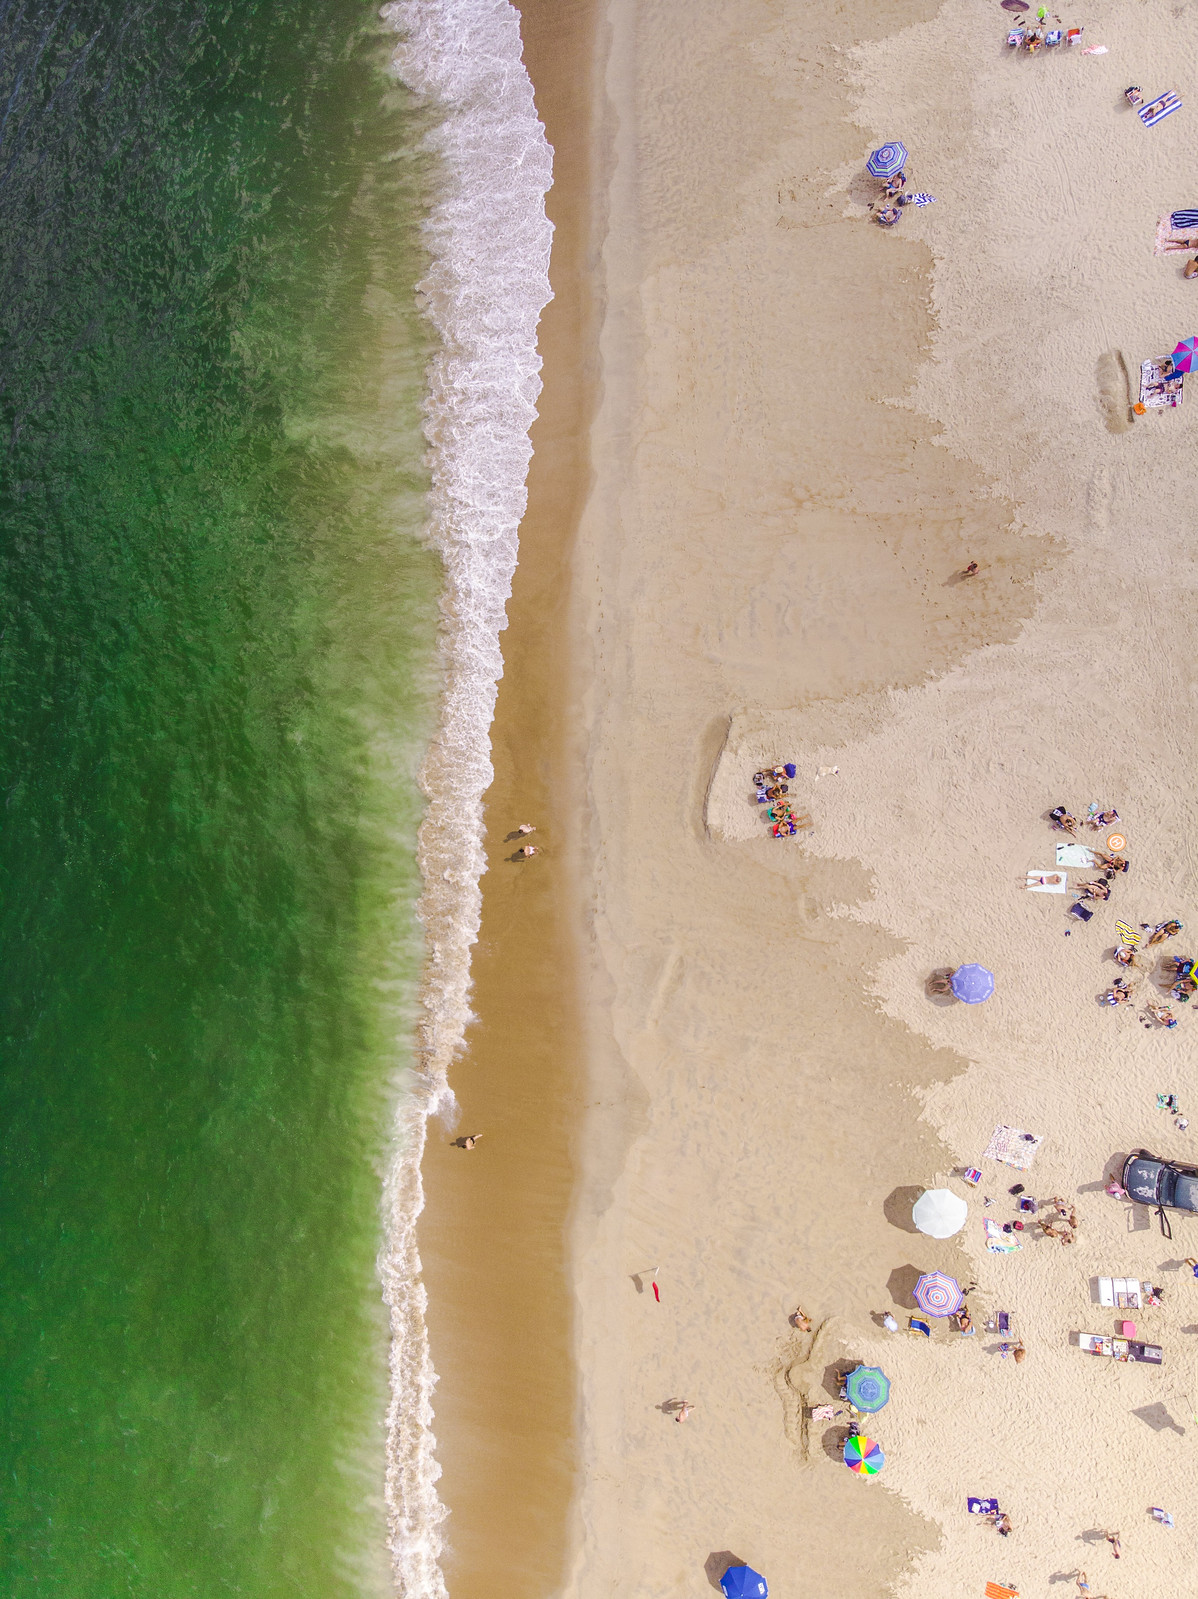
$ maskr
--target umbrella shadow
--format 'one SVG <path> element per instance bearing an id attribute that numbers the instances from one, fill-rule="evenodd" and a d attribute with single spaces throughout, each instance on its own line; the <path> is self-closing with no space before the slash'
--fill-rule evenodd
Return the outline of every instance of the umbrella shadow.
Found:
<path id="1" fill-rule="evenodd" d="M 853 177 L 848 186 L 848 197 L 852 203 L 866 207 L 870 206 L 880 199 L 883 187 L 880 181 L 863 168 Z"/>
<path id="2" fill-rule="evenodd" d="M 909 1264 L 894 1268 L 887 1280 L 887 1289 L 891 1296 L 893 1303 L 907 1310 L 914 1308 L 914 1291 L 916 1283 L 924 1273 L 918 1268 Z"/>
<path id="3" fill-rule="evenodd" d="M 719 1592 L 722 1578 L 730 1568 L 748 1564 L 745 1560 L 728 1550 L 711 1552 L 704 1563 L 704 1569 L 709 1585 Z"/>
<path id="4" fill-rule="evenodd" d="M 824 1392 L 834 1399 L 839 1399 L 847 1375 L 856 1368 L 858 1362 L 842 1360 L 831 1364 L 825 1368 L 822 1379 L 822 1387 Z"/>
<path id="5" fill-rule="evenodd" d="M 839 1464 L 844 1464 L 844 1451 L 846 1442 L 852 1434 L 852 1429 L 844 1426 L 838 1426 L 827 1429 L 823 1434 L 821 1440 L 822 1447 L 828 1458 Z"/>
<path id="6" fill-rule="evenodd" d="M 1169 1429 L 1184 1437 L 1186 1429 L 1176 1422 L 1162 1401 L 1151 1405 L 1134 1409 L 1132 1413 L 1147 1424 L 1153 1430 L 1159 1433 Z"/>
<path id="7" fill-rule="evenodd" d="M 907 1185 L 895 1188 L 883 1202 L 883 1212 L 886 1219 L 892 1226 L 911 1234 L 918 1234 L 918 1229 L 914 1223 L 912 1216 L 913 1207 L 924 1191 L 923 1187 Z"/>
<path id="8" fill-rule="evenodd" d="M 934 969 L 926 978 L 924 984 L 924 996 L 929 1002 L 941 1007 L 953 1006 L 960 1002 L 947 984 L 956 968 L 947 967 Z"/>

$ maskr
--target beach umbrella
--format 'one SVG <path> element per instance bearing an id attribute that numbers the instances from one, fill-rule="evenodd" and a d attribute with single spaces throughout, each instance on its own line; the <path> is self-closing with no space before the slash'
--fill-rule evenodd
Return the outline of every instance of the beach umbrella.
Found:
<path id="1" fill-rule="evenodd" d="M 759 1573 L 746 1565 L 736 1565 L 728 1568 L 719 1583 L 726 1599 L 764 1599 L 768 1592 L 766 1581 Z"/>
<path id="2" fill-rule="evenodd" d="M 884 1463 L 884 1454 L 877 1443 L 866 1437 L 854 1434 L 847 1439 L 844 1448 L 844 1462 L 850 1469 L 863 1476 L 872 1476 L 880 1471 Z"/>
<path id="3" fill-rule="evenodd" d="M 900 142 L 892 141 L 873 151 L 867 160 L 867 169 L 874 176 L 880 179 L 886 179 L 903 170 L 908 158 L 908 152 Z"/>
<path id="4" fill-rule="evenodd" d="M 958 967 L 953 973 L 950 984 L 953 994 L 959 999 L 968 1004 L 976 1004 L 987 1000 L 993 993 L 995 984 L 993 974 L 987 969 L 977 964 L 970 963 Z"/>
<path id="5" fill-rule="evenodd" d="M 913 1294 L 916 1304 L 929 1315 L 936 1317 L 948 1317 L 959 1311 L 964 1303 L 964 1294 L 956 1280 L 944 1273 L 934 1272 L 922 1275 L 917 1282 Z"/>
<path id="6" fill-rule="evenodd" d="M 915 1203 L 912 1213 L 913 1222 L 919 1231 L 934 1238 L 948 1238 L 961 1230 L 969 1213 L 965 1200 L 949 1190 L 937 1189 L 925 1192 Z"/>
<path id="7" fill-rule="evenodd" d="M 1175 371 L 1186 373 L 1191 372 L 1192 364 L 1198 344 L 1198 337 L 1192 336 L 1182 340 L 1172 353 L 1172 358 Z"/>
<path id="8" fill-rule="evenodd" d="M 869 1413 L 877 1412 L 887 1404 L 890 1390 L 890 1381 L 879 1368 L 859 1366 L 846 1377 L 845 1385 L 847 1401 L 857 1410 Z"/>

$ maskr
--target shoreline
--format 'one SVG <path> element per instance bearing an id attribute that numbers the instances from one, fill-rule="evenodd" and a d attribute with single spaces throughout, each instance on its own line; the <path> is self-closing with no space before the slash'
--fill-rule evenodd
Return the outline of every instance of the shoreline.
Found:
<path id="1" fill-rule="evenodd" d="M 595 343 L 594 308 L 588 296 L 591 143 L 578 103 L 591 79 L 595 7 L 591 0 L 517 0 L 526 67 L 554 158 L 554 179 L 545 207 L 555 230 L 549 277 L 554 293 L 537 330 L 543 368 L 519 555 L 502 643 L 503 666 L 491 735 L 494 778 L 484 800 L 487 870 L 482 879 L 482 921 L 472 957 L 471 1023 L 450 1080 L 462 1114 L 456 1133 L 484 1133 L 476 1149 L 465 1152 L 434 1122 L 422 1166 L 427 1203 L 418 1229 L 432 1360 L 439 1377 L 433 1399 L 439 1498 L 448 1510 L 442 1566 L 453 1599 L 519 1599 L 558 1591 L 568 1558 L 576 1466 L 573 1304 L 566 1260 L 568 1215 L 575 1199 L 577 1129 L 584 1092 L 577 984 L 578 914 L 573 679 L 561 666 L 570 656 L 570 575 L 574 532 L 588 486 L 587 432 L 594 401 L 594 362 L 579 355 Z M 524 820 L 535 824 L 540 857 L 516 863 L 512 831 Z"/>

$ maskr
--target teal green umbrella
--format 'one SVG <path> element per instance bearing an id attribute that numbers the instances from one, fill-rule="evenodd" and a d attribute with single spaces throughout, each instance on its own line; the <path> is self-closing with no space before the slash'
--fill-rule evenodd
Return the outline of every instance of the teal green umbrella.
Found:
<path id="1" fill-rule="evenodd" d="M 847 1400 L 857 1410 L 869 1413 L 879 1411 L 888 1403 L 891 1382 L 879 1368 L 860 1366 L 846 1377 L 845 1387 Z"/>

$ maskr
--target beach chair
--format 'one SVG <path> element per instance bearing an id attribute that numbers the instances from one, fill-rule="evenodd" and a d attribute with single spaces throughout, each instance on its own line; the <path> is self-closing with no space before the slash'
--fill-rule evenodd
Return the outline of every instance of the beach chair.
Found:
<path id="1" fill-rule="evenodd" d="M 1078 42 L 1084 30 L 1082 27 L 1072 28 L 1066 30 L 1065 43 L 1070 46 Z"/>
<path id="2" fill-rule="evenodd" d="M 931 1334 L 931 1330 L 929 1324 L 921 1319 L 913 1316 L 909 1317 L 908 1330 L 913 1332 L 930 1338 Z"/>
<path id="3" fill-rule="evenodd" d="M 1054 47 L 1060 45 L 1063 41 L 1064 35 L 1062 29 L 1053 29 L 1048 32 L 1045 37 L 1045 43 L 1047 47 Z"/>
<path id="4" fill-rule="evenodd" d="M 1013 29 L 1008 33 L 1007 42 L 1009 47 L 1017 49 L 1023 45 L 1025 38 L 1025 34 L 1023 30 L 1019 29 Z"/>

